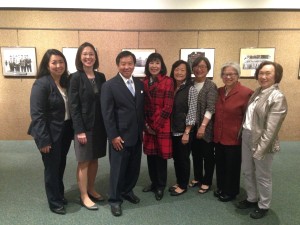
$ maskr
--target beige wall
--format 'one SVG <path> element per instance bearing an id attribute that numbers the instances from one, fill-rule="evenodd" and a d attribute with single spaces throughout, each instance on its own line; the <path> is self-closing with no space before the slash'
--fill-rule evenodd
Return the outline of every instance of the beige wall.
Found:
<path id="1" fill-rule="evenodd" d="M 115 58 L 122 48 L 154 48 L 163 55 L 169 71 L 173 62 L 179 59 L 180 48 L 215 48 L 214 80 L 218 86 L 223 85 L 219 76 L 220 65 L 229 60 L 239 61 L 240 48 L 253 47 L 276 47 L 275 60 L 284 66 L 284 77 L 280 86 L 288 100 L 289 112 L 280 133 L 281 140 L 300 140 L 300 131 L 299 127 L 300 115 L 300 105 L 298 101 L 300 94 L 298 75 L 300 50 L 300 11 L 217 11 L 209 12 L 205 11 L 193 12 L 130 12 L 56 11 L 0 10 L 0 46 L 23 46 L 36 47 L 38 64 L 44 52 L 49 48 L 77 47 L 84 41 L 88 41 L 94 44 L 98 51 L 100 59 L 100 71 L 104 72 L 108 79 L 116 74 Z M 30 121 L 29 112 L 29 97 L 32 84 L 35 79 L 15 78 L 4 78 L 0 69 L 0 140 L 15 140 L 32 139 L 26 133 Z M 255 79 L 241 79 L 242 83 L 254 90 L 258 85 Z"/>

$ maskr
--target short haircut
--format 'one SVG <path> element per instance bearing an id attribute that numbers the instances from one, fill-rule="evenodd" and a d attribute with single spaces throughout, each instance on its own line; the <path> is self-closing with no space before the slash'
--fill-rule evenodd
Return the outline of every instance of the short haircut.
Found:
<path id="1" fill-rule="evenodd" d="M 197 58 L 193 61 L 192 65 L 192 69 L 194 69 L 194 67 L 195 67 L 202 61 L 204 61 L 207 67 L 207 70 L 210 71 L 211 67 L 211 65 L 208 59 L 209 58 L 203 57 L 205 56 L 201 56 Z"/>
<path id="2" fill-rule="evenodd" d="M 258 80 L 258 76 L 260 71 L 264 66 L 269 65 L 273 65 L 273 66 L 275 70 L 275 83 L 280 83 L 281 80 L 283 75 L 283 67 L 278 63 L 270 61 L 263 61 L 258 67 L 255 72 L 255 76 L 256 80 Z"/>
<path id="3" fill-rule="evenodd" d="M 136 64 L 136 58 L 134 54 L 132 52 L 128 51 L 123 51 L 119 53 L 116 58 L 116 65 L 119 65 L 121 58 L 127 57 L 130 56 L 133 58 L 134 64 Z"/>
<path id="4" fill-rule="evenodd" d="M 145 74 L 148 78 L 149 76 L 150 78 L 151 74 L 149 70 L 149 66 L 150 62 L 156 61 L 157 60 L 161 62 L 161 69 L 159 74 L 163 75 L 163 76 L 167 74 L 167 69 L 162 56 L 160 55 L 162 54 L 157 53 L 153 53 L 149 55 L 146 62 L 145 69 Z"/>
<path id="5" fill-rule="evenodd" d="M 186 82 L 189 83 L 191 82 L 191 72 L 192 74 L 190 66 L 186 61 L 182 60 L 177 60 L 177 61 L 173 63 L 170 75 L 171 78 L 173 78 L 174 84 L 174 88 L 176 88 L 176 81 L 174 77 L 174 72 L 176 68 L 182 64 L 184 64 L 186 67 Z"/>
<path id="6" fill-rule="evenodd" d="M 221 66 L 221 78 L 224 71 L 227 67 L 230 67 L 234 69 L 238 75 L 239 78 L 240 76 L 240 70 L 241 72 L 240 67 L 240 65 L 238 63 L 234 62 L 228 62 L 224 64 Z"/>

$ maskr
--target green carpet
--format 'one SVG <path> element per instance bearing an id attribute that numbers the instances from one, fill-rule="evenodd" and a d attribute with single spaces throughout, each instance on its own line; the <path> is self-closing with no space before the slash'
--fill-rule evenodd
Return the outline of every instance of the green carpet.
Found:
<path id="1" fill-rule="evenodd" d="M 112 224 L 123 225 L 146 225 L 150 224 L 161 225 L 224 225 L 248 224 L 271 225 L 300 225 L 300 212 L 299 177 L 298 173 L 300 158 L 300 142 L 282 142 L 282 151 L 275 156 L 273 166 L 273 198 L 271 208 L 267 216 L 259 220 L 250 219 L 248 210 L 237 210 L 233 205 L 238 201 L 244 199 L 243 179 L 241 193 L 235 201 L 227 203 L 218 202 L 211 191 L 203 195 L 198 194 L 196 188 L 190 189 L 184 195 L 172 198 L 166 190 L 164 198 L 160 201 L 155 200 L 153 193 L 142 193 L 142 188 L 149 183 L 146 161 L 146 157 L 143 155 L 140 177 L 134 193 L 141 198 L 141 202 L 135 205 L 125 201 L 122 206 L 123 210 L 123 215 L 117 218 L 112 216 L 107 202 L 101 203 L 98 211 L 89 211 L 79 205 L 79 193 L 76 181 L 76 162 L 73 147 L 70 148 L 65 176 L 66 197 L 69 201 L 66 215 L 58 215 L 51 212 L 47 205 L 43 179 L 43 166 L 40 154 L 32 141 L 0 141 L 0 225 L 7 225 L 72 225 L 82 224 L 97 225 L 108 225 Z M 99 168 L 96 186 L 98 191 L 107 198 L 109 170 L 108 156 L 99 160 Z M 168 185 L 173 185 L 175 181 L 173 165 L 173 160 L 169 160 Z"/>

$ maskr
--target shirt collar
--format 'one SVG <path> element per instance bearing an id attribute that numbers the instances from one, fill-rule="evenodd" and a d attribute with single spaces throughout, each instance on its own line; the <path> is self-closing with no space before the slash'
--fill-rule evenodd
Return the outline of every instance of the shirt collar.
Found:
<path id="1" fill-rule="evenodd" d="M 133 82 L 132 74 L 129 79 L 128 77 L 128 79 L 124 77 L 120 72 L 119 74 L 125 83 L 127 83 L 128 80 L 132 80 Z"/>

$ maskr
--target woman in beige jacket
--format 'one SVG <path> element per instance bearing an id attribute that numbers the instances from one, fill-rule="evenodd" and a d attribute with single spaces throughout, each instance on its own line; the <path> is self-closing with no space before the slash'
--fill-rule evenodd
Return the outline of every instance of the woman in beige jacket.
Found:
<path id="1" fill-rule="evenodd" d="M 272 174 L 271 170 L 274 153 L 279 151 L 278 133 L 287 113 L 287 102 L 285 96 L 279 89 L 278 85 L 281 80 L 283 72 L 282 66 L 278 63 L 267 61 L 263 61 L 256 70 L 255 76 L 260 86 L 250 98 L 244 120 L 242 134 L 242 169 L 244 176 L 245 187 L 248 198 L 238 203 L 237 207 L 241 210 L 255 206 L 255 210 L 249 216 L 255 219 L 259 219 L 265 216 L 270 206 L 272 195 Z"/>

